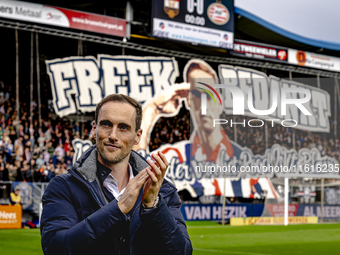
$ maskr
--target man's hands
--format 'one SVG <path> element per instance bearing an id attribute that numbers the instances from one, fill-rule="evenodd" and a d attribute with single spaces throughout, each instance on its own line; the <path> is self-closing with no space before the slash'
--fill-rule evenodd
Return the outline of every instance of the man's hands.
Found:
<path id="1" fill-rule="evenodd" d="M 156 162 L 151 162 L 153 161 L 149 159 L 147 160 L 152 169 L 147 168 L 146 170 L 150 178 L 146 180 L 143 190 L 143 195 L 142 200 L 145 206 L 149 208 L 154 206 L 159 191 L 164 179 L 165 173 L 169 165 L 169 164 L 166 158 L 163 153 L 159 152 L 158 151 L 158 156 L 157 154 L 153 154 L 151 155 L 155 161 Z"/>
<path id="2" fill-rule="evenodd" d="M 118 206 L 123 213 L 126 214 L 131 210 L 136 202 L 137 199 L 141 188 L 149 177 L 147 170 L 148 168 L 152 168 L 148 167 L 143 170 L 137 175 L 129 181 L 128 186 L 127 184 L 126 189 L 122 195 L 118 202 Z"/>
<path id="3" fill-rule="evenodd" d="M 166 170 L 169 164 L 166 158 L 163 153 L 159 152 L 158 154 L 153 154 L 151 155 L 156 162 L 152 162 L 149 158 L 148 162 L 149 166 L 141 171 L 138 175 L 131 179 L 126 187 L 126 189 L 122 195 L 118 202 L 118 206 L 123 213 L 126 214 L 132 209 L 135 204 L 139 194 L 141 187 L 144 185 L 142 201 L 146 207 L 153 207 L 155 203 L 160 188 L 163 182 Z"/>

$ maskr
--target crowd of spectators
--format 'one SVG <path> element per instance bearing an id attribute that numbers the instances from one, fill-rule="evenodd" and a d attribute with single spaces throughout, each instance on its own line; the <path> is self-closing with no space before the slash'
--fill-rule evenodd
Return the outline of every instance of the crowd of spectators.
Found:
<path id="1" fill-rule="evenodd" d="M 82 123 L 68 119 L 52 118 L 52 114 L 47 111 L 43 114 L 40 126 L 37 111 L 37 104 L 35 100 L 30 103 L 21 102 L 19 118 L 18 120 L 15 104 L 15 100 L 11 93 L 11 89 L 0 86 L 3 90 L 0 94 L 0 181 L 22 181 L 47 182 L 57 175 L 65 173 L 72 165 L 74 151 L 72 147 L 72 140 L 76 138 L 87 139 L 92 139 L 90 132 L 91 128 L 91 121 Z M 334 139 L 334 125 L 335 121 L 331 120 L 330 133 L 318 133 L 284 127 L 279 124 L 267 125 L 268 131 L 267 142 L 265 135 L 265 127 L 253 128 L 237 125 L 236 129 L 228 125 L 222 125 L 231 140 L 236 140 L 239 145 L 250 148 L 254 154 L 264 154 L 266 149 L 275 144 L 279 144 L 288 148 L 294 148 L 298 151 L 302 148 L 317 148 L 323 156 L 327 155 L 336 158 L 340 163 L 340 146 L 339 139 Z M 152 151 L 167 143 L 173 144 L 179 141 L 190 139 L 190 113 L 183 105 L 177 115 L 172 117 L 161 117 L 154 126 L 150 137 L 149 150 Z M 241 121 L 235 117 L 225 115 L 221 117 L 228 119 L 232 118 L 236 121 Z M 30 110 L 29 105 L 33 111 L 33 118 L 31 124 Z M 247 122 L 250 118 L 242 117 Z M 236 130 L 237 135 L 233 134 Z"/>
<path id="2" fill-rule="evenodd" d="M 17 118 L 16 105 L 15 97 L 11 93 L 11 88 L 9 87 L 0 92 L 0 182 L 13 181 L 42 182 L 48 182 L 57 175 L 67 173 L 68 169 L 72 167 L 74 151 L 72 145 L 72 140 L 76 138 L 87 139 L 91 139 L 90 132 L 90 122 L 84 123 L 63 119 L 57 117 L 53 118 L 51 113 L 43 113 L 40 124 L 37 108 L 37 103 L 35 100 L 30 103 L 24 101 L 20 103 L 20 119 Z M 32 109 L 33 117 L 31 123 L 30 108 Z M 4 193 L 1 189 L 6 185 L 0 185 L 0 193 Z"/>
<path id="3" fill-rule="evenodd" d="M 177 115 L 173 117 L 169 118 L 160 118 L 156 123 L 151 134 L 149 145 L 149 150 L 152 151 L 158 149 L 161 145 L 168 144 L 173 144 L 179 141 L 186 140 L 190 140 L 190 115 L 188 111 L 183 104 L 182 107 Z"/>

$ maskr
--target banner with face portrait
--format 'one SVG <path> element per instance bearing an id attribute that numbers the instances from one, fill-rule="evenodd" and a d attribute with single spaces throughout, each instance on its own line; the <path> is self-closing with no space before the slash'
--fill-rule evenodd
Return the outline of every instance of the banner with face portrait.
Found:
<path id="1" fill-rule="evenodd" d="M 187 62 L 182 72 L 183 82 L 176 84 L 175 80 L 179 76 L 178 63 L 174 58 L 160 57 L 143 57 L 98 55 L 98 57 L 72 57 L 46 61 L 48 73 L 50 77 L 54 110 L 60 116 L 72 114 L 79 110 L 83 112 L 94 112 L 96 106 L 105 96 L 115 93 L 122 93 L 137 99 L 143 104 L 143 135 L 139 145 L 133 148 L 145 157 L 149 157 L 153 152 L 162 151 L 171 163 L 165 177 L 180 190 L 186 190 L 193 196 L 225 195 L 231 197 L 259 198 L 264 195 L 268 198 L 276 198 L 280 196 L 271 183 L 270 178 L 277 177 L 339 178 L 339 161 L 324 149 L 320 139 L 316 141 L 312 134 L 330 133 L 331 101 L 329 92 L 315 86 L 313 82 L 284 79 L 252 69 L 227 65 L 219 65 L 218 70 L 214 70 L 209 64 L 199 59 L 193 59 Z M 181 110 L 190 111 L 191 125 L 172 126 L 171 119 L 178 115 Z M 185 131 L 191 136 L 173 143 L 172 134 L 181 134 Z M 165 137 L 157 148 L 150 146 L 153 142 L 154 137 Z M 265 135 L 274 142 L 264 143 Z M 157 126 L 160 119 L 165 119 L 162 126 Z M 216 112 L 216 117 L 212 118 L 209 113 Z M 217 136 L 210 137 L 208 132 L 213 132 Z M 77 141 L 78 147 L 82 147 L 83 142 Z M 213 80 L 211 84 L 205 80 L 209 78 Z M 79 149 L 78 157 L 83 150 Z"/>

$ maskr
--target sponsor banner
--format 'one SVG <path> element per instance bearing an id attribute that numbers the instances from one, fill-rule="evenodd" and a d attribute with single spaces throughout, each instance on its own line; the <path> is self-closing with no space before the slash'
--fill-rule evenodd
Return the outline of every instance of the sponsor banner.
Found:
<path id="1" fill-rule="evenodd" d="M 33 187 L 32 183 L 28 182 L 13 182 L 12 186 L 14 191 L 17 186 L 20 190 L 20 194 L 22 207 L 23 210 L 31 210 L 33 207 Z"/>
<path id="2" fill-rule="evenodd" d="M 340 58 L 323 55 L 308 52 L 292 49 L 288 49 L 288 63 L 296 65 L 314 68 L 321 69 L 338 72 L 340 71 Z"/>
<path id="3" fill-rule="evenodd" d="M 284 216 L 284 204 L 266 204 L 265 207 L 267 209 L 271 216 L 276 217 Z M 288 215 L 291 216 L 296 216 L 299 204 L 289 204 L 288 209 Z"/>
<path id="4" fill-rule="evenodd" d="M 320 218 L 321 216 L 321 205 L 309 204 L 290 204 L 288 209 L 289 211 L 289 216 L 315 216 Z M 324 219 L 339 219 L 340 217 L 340 205 L 324 205 Z M 270 215 L 274 217 L 280 217 L 284 215 L 284 204 L 266 204 L 265 206 L 266 212 L 269 212 L 269 216 Z"/>
<path id="5" fill-rule="evenodd" d="M 8 1 L 0 0 L 0 17 L 31 22 L 45 24 L 49 25 L 83 30 L 117 36 L 126 37 L 126 21 L 122 19 L 110 17 L 102 15 L 94 14 L 55 7 L 18 1 Z"/>
<path id="6" fill-rule="evenodd" d="M 231 54 L 239 56 L 268 60 L 282 62 L 287 62 L 288 60 L 288 49 L 282 47 L 282 48 L 275 46 L 268 45 L 255 43 L 253 42 L 249 42 L 238 40 L 234 42 L 234 47 L 232 51 L 231 50 Z"/>
<path id="7" fill-rule="evenodd" d="M 257 225 L 283 225 L 284 223 L 284 217 L 249 217 L 245 218 L 234 218 L 230 219 L 230 225 L 233 226 L 237 226 L 252 225 L 256 224 Z M 318 217 L 302 217 L 290 216 L 292 217 L 288 217 L 288 224 L 314 224 L 318 223 Z"/>
<path id="8" fill-rule="evenodd" d="M 208 205 L 196 204 L 182 204 L 180 209 L 183 215 L 185 221 L 209 220 L 222 220 L 222 204 L 212 204 Z M 248 217 L 261 216 L 264 206 L 263 204 L 236 204 L 238 205 L 230 204 L 225 205 L 225 219 L 228 219 L 236 217 L 244 217 L 242 218 Z"/>
<path id="9" fill-rule="evenodd" d="M 233 22 L 234 18 L 234 1 L 217 2 L 213 0 L 197 1 L 191 0 L 153 0 L 153 36 L 166 39 L 170 39 L 189 43 L 198 44 L 216 47 L 229 49 L 233 48 L 233 44 L 234 36 L 233 32 L 234 26 Z"/>
<path id="10" fill-rule="evenodd" d="M 22 226 L 21 220 L 22 218 L 22 207 L 19 205 L 11 206 L 13 205 L 0 205 L 0 229 L 20 229 Z"/>
<path id="11" fill-rule="evenodd" d="M 321 205 L 314 205 L 308 204 L 310 205 L 299 205 L 298 208 L 296 215 L 301 216 L 317 216 L 319 219 L 321 216 Z M 324 219 L 339 219 L 340 217 L 340 205 L 325 205 L 323 208 L 324 212 L 323 210 L 324 214 L 323 215 Z"/>

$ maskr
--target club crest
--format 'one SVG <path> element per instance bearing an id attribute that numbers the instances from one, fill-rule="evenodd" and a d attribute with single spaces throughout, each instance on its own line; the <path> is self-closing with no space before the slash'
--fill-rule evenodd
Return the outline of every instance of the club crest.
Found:
<path id="1" fill-rule="evenodd" d="M 217 25 L 222 25 L 226 24 L 229 20 L 230 19 L 230 15 L 229 11 L 222 3 L 218 2 L 210 4 L 207 10 L 208 18 L 209 16 L 210 21 Z"/>
<path id="2" fill-rule="evenodd" d="M 178 0 L 164 0 L 164 12 L 172 19 L 179 14 L 180 8 L 180 1 Z"/>

